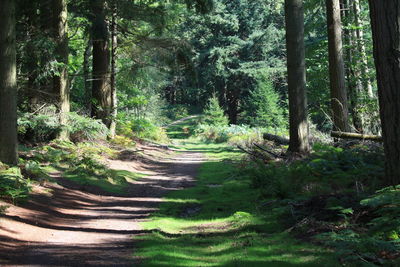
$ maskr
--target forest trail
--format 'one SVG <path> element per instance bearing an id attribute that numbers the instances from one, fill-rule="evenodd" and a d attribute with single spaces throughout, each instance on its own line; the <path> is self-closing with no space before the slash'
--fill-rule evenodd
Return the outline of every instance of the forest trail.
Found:
<path id="1" fill-rule="evenodd" d="M 198 118 L 202 115 L 190 115 L 192 116 L 188 116 L 175 121 L 166 126 L 167 129 L 168 127 L 181 124 L 183 122 Z"/>
<path id="2" fill-rule="evenodd" d="M 109 161 L 111 168 L 131 170 L 140 168 L 142 172 L 147 172 L 147 176 L 131 183 L 126 196 L 114 196 L 93 190 L 93 189 L 82 191 L 82 187 L 77 186 L 60 178 L 62 185 L 46 184 L 45 189 L 45 194 L 34 194 L 28 202 L 20 207 L 10 206 L 4 214 L 0 215 L 0 266 L 131 266 L 141 260 L 134 257 L 134 236 L 146 234 L 139 224 L 148 218 L 152 212 L 156 211 L 159 204 L 164 201 L 162 197 L 170 191 L 184 188 L 193 185 L 197 170 L 203 161 L 202 153 L 192 152 L 169 153 L 161 148 L 149 147 L 150 153 L 154 153 L 155 157 L 150 157 L 139 164 L 135 158 Z"/>

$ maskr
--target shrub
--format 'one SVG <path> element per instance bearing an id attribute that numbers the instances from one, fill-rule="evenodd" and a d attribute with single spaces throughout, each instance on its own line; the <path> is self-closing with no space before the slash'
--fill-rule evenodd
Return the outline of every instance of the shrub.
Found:
<path id="1" fill-rule="evenodd" d="M 57 137 L 58 133 L 61 131 L 61 127 L 59 123 L 59 116 L 56 112 L 56 108 L 51 106 L 44 109 L 39 113 L 23 113 L 19 114 L 18 119 L 18 133 L 20 139 L 32 142 L 40 142 L 49 141 Z"/>
<path id="2" fill-rule="evenodd" d="M 160 142 L 168 142 L 169 140 L 165 131 L 162 127 L 157 126 L 150 121 L 146 119 L 129 119 L 126 117 L 118 123 L 117 130 L 118 135 L 121 135 L 133 139 L 135 138 L 152 140 Z"/>
<path id="3" fill-rule="evenodd" d="M 246 146 L 250 145 L 255 142 L 262 142 L 262 134 L 263 130 L 256 128 L 251 128 L 245 125 L 216 126 L 214 125 L 200 124 L 196 130 L 196 135 L 203 139 L 204 141 L 209 142 L 213 142 L 218 143 L 227 142 L 233 146 L 237 145 Z"/>
<path id="4" fill-rule="evenodd" d="M 37 113 L 23 113 L 19 115 L 18 122 L 18 132 L 21 140 L 24 140 L 32 142 L 47 142 L 56 138 L 62 129 L 59 120 L 59 115 L 56 111 L 55 107 L 51 106 Z M 99 139 L 105 139 L 109 133 L 109 131 L 105 125 L 100 121 L 71 112 L 68 116 L 69 119 L 67 129 L 71 136 L 71 140 L 75 142 L 88 141 Z"/>
<path id="5" fill-rule="evenodd" d="M 129 138 L 124 136 L 116 135 L 110 142 L 115 145 L 123 147 L 134 147 L 136 144 L 133 140 Z"/>
<path id="6" fill-rule="evenodd" d="M 262 163 L 252 167 L 248 170 L 252 179 L 254 186 L 260 189 L 260 193 L 265 197 L 272 197 L 289 198 L 299 194 L 308 195 L 328 194 L 342 192 L 364 191 L 378 188 L 384 168 L 383 159 L 383 153 L 381 150 L 373 151 L 369 151 L 367 147 L 361 146 L 357 146 L 346 150 L 326 145 L 314 145 L 314 151 L 309 158 L 287 164 L 278 163 L 266 165 Z"/>
<path id="7" fill-rule="evenodd" d="M 398 219 L 400 215 L 400 186 L 395 187 L 389 187 L 378 191 L 371 196 L 361 201 L 361 205 L 365 207 L 360 213 L 364 218 L 357 224 L 352 224 L 348 227 L 344 229 L 339 228 L 335 231 L 318 235 L 317 239 L 327 245 L 335 248 L 336 252 L 341 258 L 354 263 L 354 266 L 361 266 L 361 264 L 370 263 L 364 266 L 376 266 L 375 263 L 379 263 L 379 265 L 392 266 L 398 266 L 400 262 L 399 256 L 400 244 L 400 224 Z"/>
<path id="8" fill-rule="evenodd" d="M 69 118 L 68 127 L 69 133 L 70 131 L 71 140 L 75 142 L 90 141 L 101 139 L 106 139 L 109 134 L 109 130 L 100 120 L 96 120 L 88 117 L 82 116 L 76 113 L 72 112 L 73 113 L 69 113 Z"/>
<path id="9" fill-rule="evenodd" d="M 148 139 L 161 142 L 167 142 L 168 138 L 166 133 L 164 129 L 155 125 L 148 120 L 144 119 L 137 119 L 132 121 L 131 122 L 131 129 L 135 137 L 141 138 L 144 139 Z"/>
<path id="10" fill-rule="evenodd" d="M 14 205 L 18 201 L 23 199 L 27 197 L 30 191 L 31 186 L 30 185 L 30 181 L 22 176 L 20 168 L 16 167 L 4 169 L 0 171 L 0 198 L 11 201 Z"/>
<path id="11" fill-rule="evenodd" d="M 377 235 L 382 238 L 391 240 L 400 241 L 400 221 L 397 219 L 400 218 L 400 186 L 395 187 L 388 187 L 380 190 L 370 197 L 361 201 L 362 205 L 372 209 L 375 217 L 370 223 L 370 230 L 373 234 Z"/>

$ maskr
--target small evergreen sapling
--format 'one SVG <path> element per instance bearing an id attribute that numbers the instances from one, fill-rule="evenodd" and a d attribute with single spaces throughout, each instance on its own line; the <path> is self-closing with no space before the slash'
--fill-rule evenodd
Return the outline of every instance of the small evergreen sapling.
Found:
<path id="1" fill-rule="evenodd" d="M 207 104 L 204 110 L 204 116 L 205 114 L 204 120 L 205 124 L 213 126 L 227 126 L 228 124 L 228 118 L 224 115 L 224 110 L 220 107 L 219 102 L 217 97 L 214 93 L 213 96 L 209 99 Z"/>

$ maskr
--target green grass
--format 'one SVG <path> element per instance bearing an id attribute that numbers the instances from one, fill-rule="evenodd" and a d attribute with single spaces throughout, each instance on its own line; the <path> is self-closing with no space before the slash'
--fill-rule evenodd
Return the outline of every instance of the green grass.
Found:
<path id="1" fill-rule="evenodd" d="M 196 126 L 198 125 L 201 119 L 200 115 L 199 117 L 195 117 L 188 119 L 176 124 L 172 125 L 167 128 L 167 134 L 170 139 L 187 139 L 193 136 L 195 133 L 194 131 Z"/>
<path id="2" fill-rule="evenodd" d="M 222 144 L 203 144 L 193 141 L 183 141 L 181 149 L 204 152 L 210 160 L 202 165 L 199 171 L 196 186 L 169 194 L 157 213 L 152 216 L 150 221 L 142 223 L 142 228 L 154 231 L 148 235 L 140 237 L 139 248 L 136 255 L 144 259 L 143 266 L 292 266 L 296 265 L 305 266 L 339 266 L 332 254 L 328 251 L 310 244 L 300 242 L 289 235 L 282 226 L 280 219 L 286 208 L 272 208 L 260 213 L 260 203 L 256 189 L 252 189 L 248 179 L 241 176 L 237 170 L 239 162 L 230 161 L 238 158 L 240 153 Z"/>

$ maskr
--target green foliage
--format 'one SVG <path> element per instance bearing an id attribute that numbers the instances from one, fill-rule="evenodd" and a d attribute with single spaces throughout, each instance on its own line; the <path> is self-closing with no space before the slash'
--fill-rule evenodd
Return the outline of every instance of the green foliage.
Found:
<path id="1" fill-rule="evenodd" d="M 68 126 L 67 126 L 70 133 L 71 139 L 72 141 L 77 142 L 87 141 L 102 140 L 106 139 L 109 134 L 109 130 L 100 120 L 96 120 L 85 116 L 82 116 L 76 113 L 72 112 L 73 113 L 69 113 L 68 120 L 69 118 Z"/>
<path id="2" fill-rule="evenodd" d="M 185 149 L 192 152 L 201 151 L 206 151 L 210 162 L 203 163 L 199 170 L 195 186 L 182 190 L 177 190 L 167 195 L 159 210 L 150 217 L 148 221 L 142 223 L 143 229 L 153 231 L 149 234 L 137 237 L 139 245 L 137 255 L 143 259 L 143 266 L 291 266 L 295 265 L 304 266 L 335 266 L 336 261 L 327 250 L 304 242 L 300 242 L 284 232 L 278 218 L 283 209 L 270 209 L 267 213 L 260 212 L 259 200 L 255 189 L 249 188 L 249 180 L 237 173 L 238 166 L 231 161 L 241 155 L 225 144 L 206 144 L 190 141 L 185 145 Z"/>
<path id="3" fill-rule="evenodd" d="M 173 121 L 181 119 L 189 116 L 188 106 L 176 104 L 174 105 L 169 105 L 166 107 L 164 112 L 165 114 L 169 119 Z"/>
<path id="4" fill-rule="evenodd" d="M 131 138 L 147 139 L 160 142 L 168 142 L 168 138 L 165 130 L 161 127 L 157 126 L 147 119 L 137 119 L 133 118 L 129 119 L 129 117 L 125 117 L 124 120 L 120 120 L 117 129 L 118 134 Z"/>
<path id="5" fill-rule="evenodd" d="M 41 181 L 49 178 L 49 176 L 47 172 L 43 166 L 38 161 L 34 160 L 26 160 L 20 159 L 20 165 L 21 171 L 24 177 L 27 178 L 37 181 Z"/>
<path id="6" fill-rule="evenodd" d="M 182 36 L 186 39 L 191 47 L 185 54 L 189 63 L 181 64 L 171 70 L 171 84 L 177 92 L 177 101 L 205 106 L 213 91 L 220 98 L 222 107 L 225 111 L 237 108 L 243 108 L 248 96 L 257 86 L 257 80 L 261 72 L 267 72 L 276 79 L 284 74 L 284 64 L 285 60 L 281 52 L 284 48 L 284 33 L 283 29 L 284 19 L 281 9 L 282 5 L 279 1 L 272 3 L 267 3 L 261 0 L 216 0 L 213 11 L 206 15 L 190 14 L 186 20 L 182 23 L 175 34 Z M 175 80 L 179 74 L 185 81 L 176 85 Z M 185 72 L 180 71 L 181 66 L 185 67 Z"/>
<path id="7" fill-rule="evenodd" d="M 258 81 L 258 86 L 250 94 L 249 100 L 247 102 L 245 119 L 253 126 L 258 127 L 283 128 L 287 128 L 287 120 L 284 114 L 282 107 L 279 105 L 280 101 L 280 97 L 274 89 L 272 84 L 270 80 L 263 78 Z"/>
<path id="8" fill-rule="evenodd" d="M 0 198 L 10 201 L 14 204 L 18 201 L 22 200 L 28 197 L 28 195 L 31 189 L 31 184 L 30 180 L 23 177 L 21 173 L 21 169 L 17 167 L 13 167 L 11 168 L 7 168 L 0 171 Z"/>
<path id="9" fill-rule="evenodd" d="M 38 113 L 20 113 L 18 117 L 18 132 L 20 139 L 35 142 L 39 142 L 48 141 L 53 139 L 57 137 L 58 133 L 62 130 L 59 121 L 59 117 L 54 107 L 49 107 L 44 109 Z"/>
<path id="10" fill-rule="evenodd" d="M 126 148 L 129 147 L 134 147 L 136 144 L 132 139 L 125 136 L 116 135 L 113 139 L 110 140 L 111 143 L 120 147 Z"/>
<path id="11" fill-rule="evenodd" d="M 383 238 L 388 238 L 394 239 L 395 242 L 399 241 L 398 235 L 400 232 L 400 221 L 397 219 L 400 218 L 400 186 L 395 187 L 390 187 L 377 191 L 374 195 L 369 198 L 362 200 L 361 204 L 367 207 L 372 209 L 375 217 L 369 224 L 371 232 Z"/>
<path id="12" fill-rule="evenodd" d="M 21 113 L 18 118 L 18 133 L 21 140 L 33 142 L 43 142 L 50 141 L 56 138 L 64 126 L 65 128 L 66 127 L 71 136 L 71 140 L 75 142 L 90 141 L 102 139 L 104 140 L 110 132 L 107 128 L 100 120 L 96 120 L 88 117 L 82 116 L 76 113 L 72 112 L 68 114 L 68 125 L 65 126 L 60 125 L 59 119 L 59 115 L 56 111 L 55 107 L 50 106 L 36 113 Z"/>
<path id="13" fill-rule="evenodd" d="M 294 197 L 299 194 L 309 196 L 313 195 L 370 190 L 378 187 L 383 175 L 384 166 L 381 159 L 384 152 L 379 150 L 370 152 L 367 147 L 359 146 L 349 149 L 338 148 L 326 145 L 318 144 L 314 146 L 314 151 L 307 159 L 286 164 L 279 163 L 266 165 L 261 162 L 256 168 L 252 167 L 249 170 L 254 186 L 260 189 L 261 194 L 265 197 L 272 197 L 289 198 Z"/>
<path id="14" fill-rule="evenodd" d="M 167 128 L 167 134 L 169 138 L 174 139 L 187 139 L 192 138 L 195 134 L 195 132 L 202 119 L 202 116 L 192 116 L 174 123 L 170 124 Z"/>
<path id="15" fill-rule="evenodd" d="M 347 261 L 357 263 L 366 262 L 373 266 L 373 264 L 392 266 L 397 266 L 400 262 L 398 255 L 400 248 L 399 236 L 400 230 L 400 224 L 398 219 L 400 215 L 400 186 L 396 187 L 389 187 L 378 191 L 374 194 L 367 198 L 362 200 L 361 204 L 364 208 L 363 212 L 368 219 L 366 223 L 360 223 L 351 225 L 345 229 L 319 235 L 318 239 L 328 245 L 335 248 L 337 254 Z"/>
<path id="16" fill-rule="evenodd" d="M 219 143 L 228 142 L 232 145 L 244 145 L 251 144 L 255 142 L 260 142 L 262 139 L 262 129 L 254 128 L 244 125 L 217 126 L 203 124 L 199 124 L 196 130 L 196 135 L 200 137 L 203 141 Z"/>
<path id="17" fill-rule="evenodd" d="M 224 110 L 220 107 L 219 102 L 219 101 L 216 95 L 214 94 L 208 101 L 208 102 L 203 112 L 204 114 L 204 123 L 207 125 L 219 127 L 217 126 L 227 126 L 228 124 L 228 120 L 224 113 Z"/>
<path id="18" fill-rule="evenodd" d="M 95 143 L 82 143 L 76 144 L 64 141 L 55 141 L 47 145 L 37 148 L 29 152 L 29 160 L 23 162 L 25 176 L 37 178 L 47 178 L 47 168 L 62 172 L 64 177 L 82 185 L 84 189 L 95 186 L 107 192 L 122 194 L 126 194 L 126 190 L 129 181 L 142 177 L 144 175 L 127 171 L 111 170 L 103 163 L 105 157 L 110 158 L 115 158 L 118 152 L 106 146 Z"/>
<path id="19" fill-rule="evenodd" d="M 263 162 L 251 166 L 243 171 L 243 175 L 250 175 L 253 187 L 258 189 L 263 198 L 285 199 L 285 205 L 289 203 L 292 222 L 285 217 L 285 224 L 294 225 L 291 229 L 300 235 L 307 234 L 307 238 L 314 238 L 326 246 L 332 247 L 341 261 L 352 266 L 373 266 L 377 265 L 397 266 L 399 262 L 398 253 L 400 246 L 399 240 L 400 226 L 398 219 L 400 215 L 400 187 L 389 187 L 378 191 L 369 197 L 364 198 L 381 186 L 384 167 L 383 156 L 383 149 L 378 146 L 353 145 L 352 147 L 343 148 L 317 144 L 314 148 L 314 152 L 306 158 L 288 163 L 271 163 L 267 165 Z M 312 233 L 317 236 L 312 237 L 307 233 Z"/>

